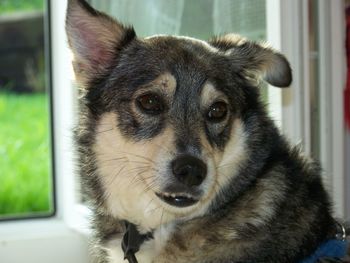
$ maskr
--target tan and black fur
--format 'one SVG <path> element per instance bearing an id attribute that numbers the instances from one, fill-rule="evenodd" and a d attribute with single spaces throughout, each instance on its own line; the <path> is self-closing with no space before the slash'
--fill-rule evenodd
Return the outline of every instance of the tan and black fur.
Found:
<path id="1" fill-rule="evenodd" d="M 284 56 L 268 47 L 231 34 L 204 41 L 186 37 L 156 36 L 143 39 L 136 36 L 134 30 L 93 9 L 83 0 L 69 0 L 66 29 L 70 46 L 74 55 L 74 69 L 80 89 L 80 119 L 76 134 L 82 187 L 94 214 L 95 246 L 100 262 L 124 262 L 120 244 L 125 229 L 121 222 L 125 220 L 136 225 L 141 233 L 152 232 L 154 238 L 143 243 L 136 256 L 140 263 L 164 263 L 297 262 L 311 254 L 322 242 L 334 236 L 335 230 L 329 198 L 322 184 L 319 165 L 305 157 L 296 147 L 291 147 L 268 116 L 259 96 L 259 85 L 263 80 L 277 87 L 288 87 L 292 80 L 290 67 Z"/>

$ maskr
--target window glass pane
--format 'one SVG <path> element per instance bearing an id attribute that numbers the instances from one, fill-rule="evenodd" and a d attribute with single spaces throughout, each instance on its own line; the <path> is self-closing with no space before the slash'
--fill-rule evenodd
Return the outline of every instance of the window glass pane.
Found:
<path id="1" fill-rule="evenodd" d="M 147 1 L 141 0 L 90 0 L 89 2 L 96 8 L 110 14 L 126 24 L 132 24 L 135 28 L 138 35 L 143 36 L 148 36 L 156 34 L 169 34 L 186 35 L 203 39 L 207 39 L 214 35 L 234 32 L 255 40 L 264 40 L 266 33 L 265 4 L 265 0 L 175 0 L 163 1 L 165 0 L 151 0 Z"/>
<path id="2" fill-rule="evenodd" d="M 319 54 L 318 45 L 318 35 L 317 28 L 318 24 L 317 22 L 318 16 L 317 12 L 318 8 L 317 1 L 309 0 L 309 39 L 310 44 L 309 48 L 310 54 L 310 77 L 309 75 L 310 83 L 310 103 L 311 107 L 310 111 L 311 115 L 311 126 L 310 124 L 311 132 L 311 154 L 315 159 L 320 160 L 321 158 L 320 120 L 320 98 L 318 81 L 318 67 L 319 63 L 318 52 Z"/>
<path id="3" fill-rule="evenodd" d="M 0 219 L 43 216 L 51 215 L 54 211 L 53 200 L 53 192 L 51 167 L 50 126 L 50 106 L 48 92 L 48 72 L 45 35 L 45 25 L 46 17 L 44 0 L 0 0 L 0 7 L 0 149 Z"/>

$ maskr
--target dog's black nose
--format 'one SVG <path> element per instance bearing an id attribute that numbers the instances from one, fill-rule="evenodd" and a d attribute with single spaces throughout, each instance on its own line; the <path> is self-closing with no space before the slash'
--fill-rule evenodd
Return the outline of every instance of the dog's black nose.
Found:
<path id="1" fill-rule="evenodd" d="M 196 186 L 200 185 L 202 183 L 206 176 L 207 172 L 207 167 L 205 163 L 199 159 L 190 155 L 183 155 L 172 161 L 171 165 L 174 176 L 182 183 L 189 187 Z"/>

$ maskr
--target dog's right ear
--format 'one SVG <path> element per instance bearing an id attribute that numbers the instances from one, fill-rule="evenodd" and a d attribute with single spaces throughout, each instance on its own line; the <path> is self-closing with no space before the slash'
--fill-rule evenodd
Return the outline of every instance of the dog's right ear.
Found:
<path id="1" fill-rule="evenodd" d="M 228 57 L 232 59 L 232 64 L 245 76 L 247 80 L 251 81 L 254 85 L 258 83 L 262 80 L 264 80 L 270 84 L 277 87 L 288 87 L 292 81 L 292 71 L 288 60 L 280 53 L 265 44 L 260 44 L 253 41 L 249 41 L 243 37 L 233 34 L 229 34 L 215 38 L 209 41 L 210 44 L 226 53 Z"/>
<path id="2" fill-rule="evenodd" d="M 105 14 L 95 10 L 83 0 L 68 0 L 68 4 L 66 20 L 66 29 L 69 45 L 73 53 L 74 57 L 73 65 L 76 77 L 78 81 L 84 84 L 92 78 L 104 73 L 108 70 L 121 49 L 135 38 L 137 38 L 133 28 L 128 28 Z"/>

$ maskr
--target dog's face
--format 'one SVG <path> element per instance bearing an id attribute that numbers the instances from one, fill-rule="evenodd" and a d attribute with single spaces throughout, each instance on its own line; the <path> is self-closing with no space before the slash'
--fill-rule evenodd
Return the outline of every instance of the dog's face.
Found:
<path id="1" fill-rule="evenodd" d="M 249 134 L 246 127 L 246 116 L 252 109 L 252 104 L 257 103 L 257 83 L 262 79 L 276 86 L 288 86 L 291 81 L 291 73 L 288 63 L 283 56 L 272 50 L 234 35 L 227 35 L 207 42 L 186 37 L 156 36 L 144 39 L 137 38 L 133 30 L 92 9 L 82 1 L 70 1 L 67 18 L 67 29 L 70 46 L 74 54 L 74 67 L 77 79 L 83 89 L 88 118 L 90 139 L 88 143 L 93 156 L 95 170 L 90 174 L 99 185 L 94 191 L 102 191 L 104 208 L 113 216 L 131 221 L 147 229 L 152 228 L 175 219 L 190 218 L 207 212 L 210 205 L 223 188 L 238 173 L 240 164 L 247 159 L 247 138 Z"/>

